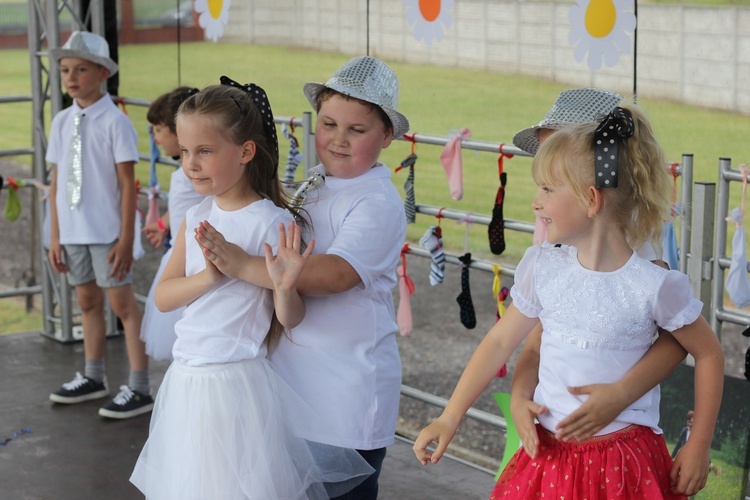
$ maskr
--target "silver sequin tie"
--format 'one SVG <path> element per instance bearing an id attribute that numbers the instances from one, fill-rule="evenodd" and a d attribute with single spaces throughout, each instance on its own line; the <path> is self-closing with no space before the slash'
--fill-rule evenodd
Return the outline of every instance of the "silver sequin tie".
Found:
<path id="1" fill-rule="evenodd" d="M 70 145 L 68 159 L 67 184 L 67 199 L 71 209 L 77 208 L 80 203 L 82 195 L 82 151 L 81 128 L 81 122 L 83 115 L 79 113 L 74 116 L 73 129 L 73 133 Z"/>

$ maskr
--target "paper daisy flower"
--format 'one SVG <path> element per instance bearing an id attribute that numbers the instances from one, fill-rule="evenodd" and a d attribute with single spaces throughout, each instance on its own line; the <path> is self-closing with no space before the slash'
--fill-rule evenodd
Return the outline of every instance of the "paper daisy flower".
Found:
<path id="1" fill-rule="evenodd" d="M 229 16 L 230 0 L 195 0 L 195 10 L 199 15 L 198 21 L 201 28 L 205 30 L 206 37 L 215 42 L 223 35 L 223 27 L 227 25 Z"/>
<path id="2" fill-rule="evenodd" d="M 451 26 L 452 22 L 451 12 L 454 5 L 454 0 L 403 0 L 407 7 L 407 20 L 413 31 L 414 37 L 418 40 L 423 40 L 427 45 L 431 45 L 433 40 L 441 41 L 445 30 Z"/>
<path id="3" fill-rule="evenodd" d="M 636 26 L 636 18 L 633 12 L 634 0 L 577 0 L 576 4 L 570 9 L 569 18 L 571 25 L 569 36 L 569 44 L 575 47 L 574 54 L 576 61 L 581 62 L 588 52 L 588 66 L 593 70 L 601 69 L 602 61 L 608 66 L 614 66 L 618 62 L 620 54 L 629 52 L 631 43 L 628 33 L 632 33 Z"/>

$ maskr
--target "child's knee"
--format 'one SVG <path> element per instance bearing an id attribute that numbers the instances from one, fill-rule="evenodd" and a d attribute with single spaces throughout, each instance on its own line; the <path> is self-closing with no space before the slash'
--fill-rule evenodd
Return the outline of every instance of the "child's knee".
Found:
<path id="1" fill-rule="evenodd" d="M 124 286 L 120 287 L 108 288 L 108 297 L 113 311 L 121 320 L 125 321 L 133 317 L 142 315 L 142 312 L 135 298 L 132 287 L 128 286 Z"/>
<path id="2" fill-rule="evenodd" d="M 79 305 L 83 314 L 87 314 L 94 313 L 100 310 L 103 310 L 104 304 L 104 294 L 102 289 L 97 286 L 95 282 L 92 282 L 76 286 L 76 294 Z"/>

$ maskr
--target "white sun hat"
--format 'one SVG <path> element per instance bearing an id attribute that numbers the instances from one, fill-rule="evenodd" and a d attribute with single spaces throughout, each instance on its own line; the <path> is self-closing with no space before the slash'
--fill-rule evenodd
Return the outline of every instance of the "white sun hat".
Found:
<path id="1" fill-rule="evenodd" d="M 54 61 L 58 63 L 61 58 L 69 57 L 87 60 L 104 67 L 109 71 L 110 77 L 118 72 L 118 66 L 109 56 L 109 48 L 105 39 L 98 35 L 90 32 L 78 31 L 73 31 L 63 47 L 50 50 L 50 58 Z"/>
<path id="2" fill-rule="evenodd" d="M 392 122 L 394 138 L 398 138 L 409 130 L 409 123 L 407 118 L 397 111 L 399 87 L 397 76 L 390 67 L 378 59 L 367 56 L 354 57 L 339 68 L 325 84 L 317 83 L 306 83 L 303 88 L 305 94 L 312 107 L 317 110 L 316 102 L 319 92 L 326 87 L 348 96 L 377 105 L 385 112 Z"/>
<path id="3" fill-rule="evenodd" d="M 539 124 L 520 131 L 513 137 L 513 144 L 522 150 L 535 155 L 539 147 L 538 133 L 540 129 L 549 129 L 558 130 L 581 124 L 593 122 L 612 111 L 624 99 L 618 94 L 605 90 L 594 88 L 579 88 L 562 91 L 546 115 Z"/>

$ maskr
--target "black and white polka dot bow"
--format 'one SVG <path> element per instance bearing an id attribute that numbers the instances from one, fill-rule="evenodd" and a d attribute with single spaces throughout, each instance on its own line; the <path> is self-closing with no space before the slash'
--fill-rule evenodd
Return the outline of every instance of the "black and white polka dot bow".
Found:
<path id="1" fill-rule="evenodd" d="M 626 109 L 617 106 L 604 118 L 594 133 L 595 178 L 597 188 L 615 188 L 618 184 L 618 142 L 622 139 L 627 139 L 633 135 L 635 129 L 632 114 Z"/>
<path id="2" fill-rule="evenodd" d="M 260 113 L 266 135 L 273 149 L 275 163 L 274 176 L 276 176 L 278 170 L 279 156 L 279 148 L 276 128 L 272 111 L 267 95 L 264 89 L 253 83 L 241 84 L 225 76 L 221 76 L 220 81 L 221 84 L 231 86 L 246 92 L 252 100 L 256 107 Z"/>

